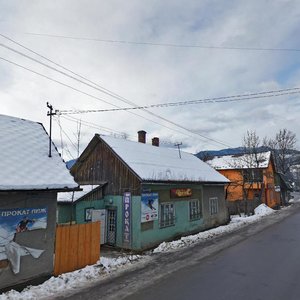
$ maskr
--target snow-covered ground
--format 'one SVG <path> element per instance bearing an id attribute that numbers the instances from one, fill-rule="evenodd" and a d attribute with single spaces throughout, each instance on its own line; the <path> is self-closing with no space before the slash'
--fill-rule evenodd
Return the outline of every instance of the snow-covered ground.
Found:
<path id="1" fill-rule="evenodd" d="M 214 238 L 236 230 L 247 225 L 258 221 L 265 216 L 277 212 L 263 204 L 255 208 L 255 214 L 252 216 L 232 216 L 231 221 L 228 225 L 222 226 L 193 235 L 187 236 L 175 241 L 162 243 L 152 251 L 145 255 L 122 255 L 116 258 L 101 257 L 97 264 L 72 272 L 63 274 L 57 277 L 52 277 L 41 285 L 28 287 L 21 292 L 18 292 L 14 290 L 1 294 L 0 295 L 0 300 L 33 299 L 37 299 L 50 298 L 60 292 L 71 290 L 77 288 L 83 287 L 95 281 L 105 278 L 111 274 L 118 270 L 125 270 L 134 264 L 144 260 L 147 256 L 162 252 L 175 251 L 181 248 L 187 247 L 193 244 L 209 240 Z M 300 201 L 300 196 L 296 195 L 293 200 L 293 202 Z"/>

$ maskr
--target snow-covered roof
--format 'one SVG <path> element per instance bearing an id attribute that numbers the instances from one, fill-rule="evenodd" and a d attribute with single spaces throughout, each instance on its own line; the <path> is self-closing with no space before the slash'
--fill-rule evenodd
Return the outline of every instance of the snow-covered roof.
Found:
<path id="1" fill-rule="evenodd" d="M 82 185 L 79 187 L 83 190 L 81 191 L 75 191 L 73 197 L 73 192 L 68 192 L 58 193 L 57 200 L 59 202 L 68 203 L 75 202 L 84 196 L 91 192 L 98 187 L 100 186 L 98 185 Z"/>
<path id="2" fill-rule="evenodd" d="M 0 190 L 33 190 L 56 189 L 65 189 L 76 188 L 78 185 L 68 171 L 64 162 L 57 151 L 54 144 L 52 148 L 52 157 L 48 157 L 49 151 L 49 138 L 42 124 L 27 120 L 3 115 L 0 115 Z"/>
<path id="3" fill-rule="evenodd" d="M 261 168 L 267 168 L 269 164 L 271 154 L 270 150 L 266 152 L 258 153 L 257 156 L 249 154 L 235 155 L 233 155 L 217 156 L 210 160 L 205 161 L 209 164 L 209 165 L 218 170 L 235 169 Z"/>
<path id="4" fill-rule="evenodd" d="M 171 149 L 149 145 L 147 144 L 134 142 L 123 139 L 119 139 L 108 136 L 101 136 L 100 138 L 113 149 L 113 150 L 143 181 L 175 181 L 198 182 L 228 182 L 228 179 L 216 171 L 211 167 L 192 154 L 181 151 L 181 159 L 179 156 L 179 151 L 175 149 Z"/>

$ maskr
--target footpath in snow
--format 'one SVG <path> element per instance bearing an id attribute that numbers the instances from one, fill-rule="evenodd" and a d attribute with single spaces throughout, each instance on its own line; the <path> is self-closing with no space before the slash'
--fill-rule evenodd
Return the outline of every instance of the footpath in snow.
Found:
<path id="1" fill-rule="evenodd" d="M 142 261 L 151 255 L 158 253 L 174 251 L 187 247 L 196 243 L 203 242 L 236 230 L 249 224 L 257 222 L 266 215 L 275 214 L 273 213 L 277 212 L 263 204 L 262 204 L 255 209 L 255 214 L 252 216 L 231 216 L 231 222 L 227 225 L 221 226 L 193 235 L 182 237 L 181 239 L 170 242 L 164 242 L 152 251 L 150 251 L 145 255 L 122 255 L 116 258 L 100 257 L 100 260 L 95 264 L 73 272 L 63 274 L 57 277 L 53 277 L 38 286 L 29 286 L 21 292 L 13 290 L 0 294 L 0 300 L 32 299 L 33 300 L 37 299 L 50 298 L 61 292 L 71 291 L 76 288 L 84 287 L 88 284 L 95 282 L 108 277 L 111 274 L 119 270 L 124 270 L 134 264 Z"/>

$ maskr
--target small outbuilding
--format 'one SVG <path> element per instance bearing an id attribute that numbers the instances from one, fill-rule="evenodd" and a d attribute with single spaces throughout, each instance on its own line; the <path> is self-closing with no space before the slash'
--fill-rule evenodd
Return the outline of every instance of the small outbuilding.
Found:
<path id="1" fill-rule="evenodd" d="M 53 271 L 53 263 L 56 221 L 57 193 L 77 189 L 78 185 L 73 179 L 53 143 L 51 157 L 49 155 L 49 138 L 42 124 L 9 116 L 0 115 L 0 235 L 0 290 L 12 286 L 26 282 L 33 279 L 51 275 Z"/>
<path id="2" fill-rule="evenodd" d="M 146 135 L 145 131 L 139 131 L 139 142 L 134 142 L 109 136 L 101 136 L 96 134 L 71 169 L 72 174 L 77 182 L 83 185 L 95 185 L 107 182 L 104 189 L 103 199 L 99 199 L 98 210 L 106 210 L 106 240 L 108 244 L 123 248 L 135 250 L 143 250 L 155 246 L 161 242 L 185 235 L 205 230 L 228 222 L 228 213 L 225 202 L 224 186 L 229 180 L 193 155 L 176 149 L 170 149 L 163 147 L 159 147 L 159 139 L 154 137 L 152 145 L 146 144 Z"/>

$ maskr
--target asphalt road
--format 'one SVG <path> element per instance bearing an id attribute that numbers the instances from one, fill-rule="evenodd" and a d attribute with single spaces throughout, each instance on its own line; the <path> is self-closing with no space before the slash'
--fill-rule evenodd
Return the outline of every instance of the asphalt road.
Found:
<path id="1" fill-rule="evenodd" d="M 261 221 L 221 237 L 182 250 L 164 254 L 152 255 L 143 263 L 139 263 L 133 268 L 122 273 L 113 275 L 109 279 L 102 280 L 89 286 L 57 295 L 56 299 L 92 299 L 119 300 L 123 299 L 130 300 L 165 299 L 169 300 L 184 299 L 249 300 L 268 299 L 272 300 L 283 299 L 287 300 L 300 299 L 300 206 L 296 204 L 293 208 L 285 209 L 265 218 Z"/>
<path id="2" fill-rule="evenodd" d="M 174 300 L 187 299 L 201 299 L 232 300 L 237 299 L 250 300 L 267 299 L 274 300 L 278 299 L 296 300 L 300 300 L 300 213 L 298 212 L 281 222 L 227 249 L 192 266 L 190 266 L 168 276 L 162 280 L 126 298 L 127 300 L 170 299 Z"/>

